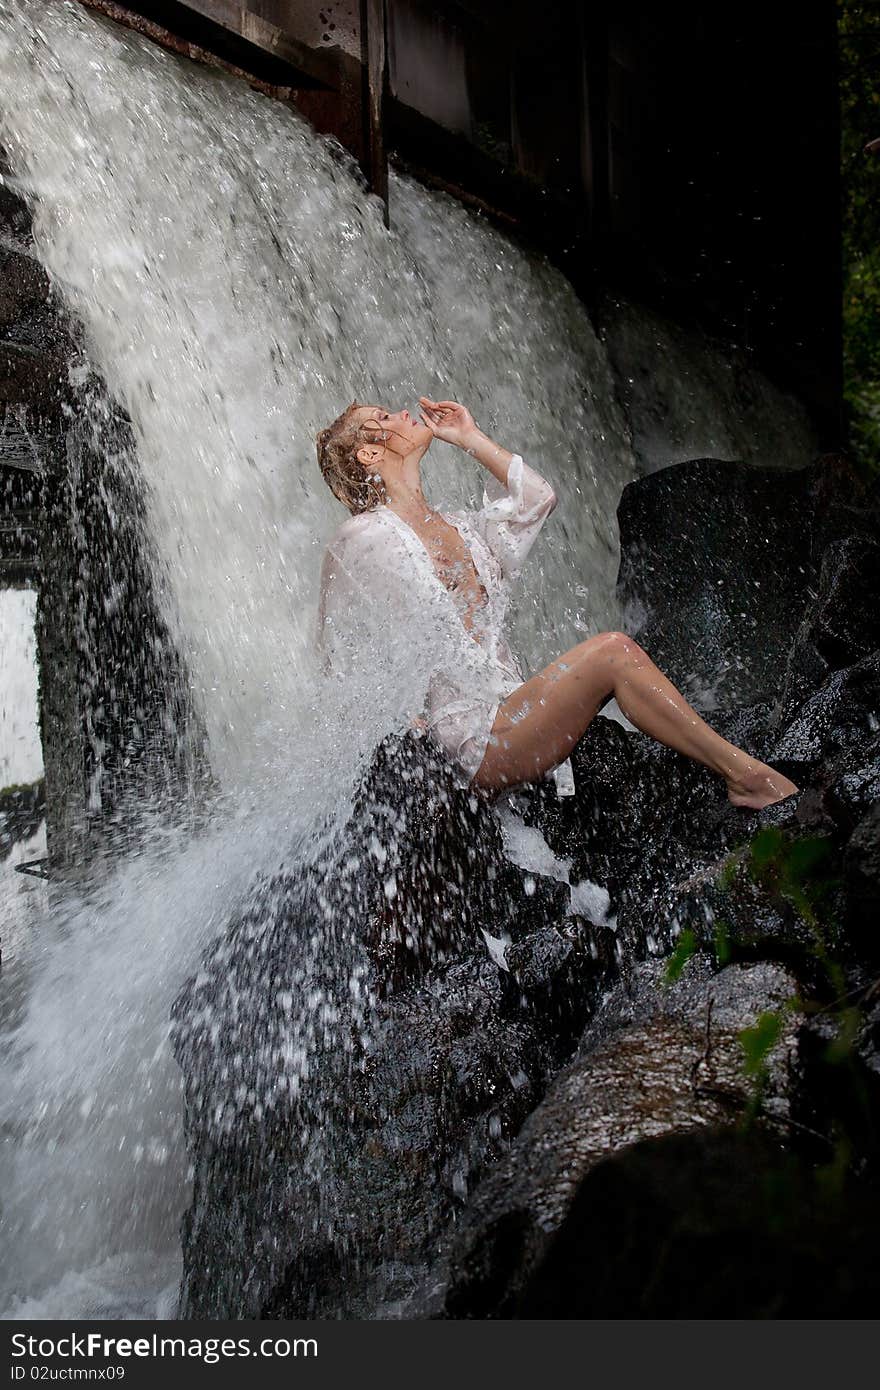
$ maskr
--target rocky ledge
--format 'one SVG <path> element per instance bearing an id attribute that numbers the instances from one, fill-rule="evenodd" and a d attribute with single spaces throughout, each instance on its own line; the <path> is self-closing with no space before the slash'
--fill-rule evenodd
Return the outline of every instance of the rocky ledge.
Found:
<path id="1" fill-rule="evenodd" d="M 426 740 L 392 741 L 379 750 L 344 833 L 313 862 L 257 882 L 174 1005 L 174 1046 L 185 1076 L 195 1196 L 185 1222 L 181 1314 L 194 1317 L 512 1317 L 861 1316 L 880 1288 L 876 1250 L 879 1061 L 880 587 L 877 484 L 863 485 L 841 460 L 827 459 L 782 481 L 705 459 L 631 483 L 621 502 L 621 596 L 634 618 L 629 629 L 723 734 L 793 777 L 800 794 L 756 814 L 732 807 L 715 775 L 611 719 L 598 716 L 573 754 L 577 795 L 559 802 L 543 787 L 511 799 L 506 819 L 457 788 Z M 538 869 L 516 868 L 505 849 L 511 819 L 547 851 Z M 681 587 L 682 535 L 701 557 L 691 598 Z"/>

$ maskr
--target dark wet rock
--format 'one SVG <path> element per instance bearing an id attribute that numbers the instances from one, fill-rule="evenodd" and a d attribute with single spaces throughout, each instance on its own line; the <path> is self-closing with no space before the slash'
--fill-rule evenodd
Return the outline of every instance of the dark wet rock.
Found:
<path id="1" fill-rule="evenodd" d="M 875 748 L 880 702 L 880 648 L 851 665 L 832 672 L 815 691 L 806 698 L 780 732 L 770 751 L 770 762 L 776 759 L 796 764 L 808 772 L 820 771 L 822 782 L 827 784 L 827 770 L 832 769 L 839 776 L 850 770 L 865 766 Z"/>
<path id="2" fill-rule="evenodd" d="M 859 471 L 847 456 L 840 454 L 830 454 L 820 457 L 813 469 L 814 476 L 811 488 L 811 557 L 819 564 L 828 548 L 857 536 L 877 540 L 880 511 L 880 476 Z"/>
<path id="3" fill-rule="evenodd" d="M 866 1068 L 880 1081 L 880 991 L 873 982 L 866 999 L 859 1038 L 860 1054 Z"/>
<path id="4" fill-rule="evenodd" d="M 797 1116 L 799 1145 L 818 1165 L 828 1165 L 839 1179 L 848 1172 L 880 1191 L 880 1069 L 878 1065 L 877 1022 L 874 1006 L 877 996 L 877 978 L 860 972 L 861 981 L 848 991 L 842 1008 L 810 1009 L 800 1035 L 800 1055 L 802 1078 Z"/>
<path id="5" fill-rule="evenodd" d="M 31 232 L 31 215 L 24 201 L 13 191 L 14 178 L 0 185 L 0 228 L 4 234 L 0 250 L 0 412 L 7 406 L 24 407 L 40 416 L 56 415 L 64 404 L 73 403 L 67 375 L 71 329 L 58 294 L 52 286 L 45 268 L 35 255 Z M 4 150 L 0 146 L 0 177 L 9 173 Z"/>
<path id="6" fill-rule="evenodd" d="M 874 1317 L 880 1286 L 880 1260 L 875 1237 L 880 1210 L 877 1192 L 852 1182 L 839 1189 L 821 1172 L 765 1135 L 728 1129 L 699 1130 L 649 1139 L 602 1160 L 589 1171 L 578 1188 L 565 1223 L 527 1279 L 512 1316 L 523 1318 L 753 1319 Z"/>
<path id="7" fill-rule="evenodd" d="M 733 857 L 733 872 L 729 862 L 711 868 L 703 877 L 682 885 L 677 908 L 677 917 L 682 929 L 691 932 L 696 943 L 714 958 L 741 963 L 774 962 L 790 971 L 807 994 L 828 998 L 829 982 L 824 960 L 825 943 L 846 955 L 846 945 L 837 926 L 823 917 L 823 943 L 819 941 L 814 925 L 806 920 L 786 894 L 768 891 L 767 886 L 756 882 L 747 867 L 744 855 Z"/>
<path id="8" fill-rule="evenodd" d="M 817 596 L 806 616 L 809 625 L 805 637 L 831 669 L 838 669 L 856 662 L 863 653 L 880 647 L 880 611 L 876 602 L 880 583 L 880 543 L 870 536 L 852 535 L 837 541 L 827 548 L 822 558 Z"/>
<path id="9" fill-rule="evenodd" d="M 621 953 L 616 929 L 577 917 L 560 918 L 558 924 L 535 931 L 509 946 L 505 952 L 506 972 L 501 975 L 505 1014 L 528 1021 L 541 1033 L 550 1032 L 560 1059 L 568 1056 L 574 1047 L 604 985 L 617 976 L 621 962 Z"/>
<path id="10" fill-rule="evenodd" d="M 672 466 L 626 487 L 618 511 L 621 541 L 618 594 L 632 621 L 626 625 L 655 661 L 702 712 L 766 701 L 780 702 L 783 717 L 830 672 L 880 646 L 877 623 L 880 610 L 880 567 L 877 563 L 880 526 L 880 483 L 865 484 L 842 457 L 827 456 L 809 467 L 786 474 L 713 460 L 697 460 Z"/>
<path id="11" fill-rule="evenodd" d="M 729 854 L 765 825 L 781 823 L 797 834 L 816 829 L 816 817 L 797 820 L 803 794 L 755 813 L 730 805 L 723 782 L 703 767 L 639 734 L 626 733 L 615 721 L 596 718 L 572 756 L 578 793 L 567 805 L 538 805 L 525 811 L 538 822 L 556 853 L 571 857 L 579 876 L 593 878 L 608 889 L 616 924 L 617 949 L 626 960 L 670 950 L 680 929 L 691 928 L 703 939 L 713 939 L 718 915 L 743 919 L 743 937 L 751 948 L 771 937 L 777 942 L 772 958 L 778 958 L 780 942 L 794 935 L 801 946 L 807 941 L 802 924 L 787 905 L 772 905 L 749 885 L 743 902 L 721 890 L 717 883 Z"/>
<path id="12" fill-rule="evenodd" d="M 556 1059 L 544 1032 L 505 1014 L 497 970 L 486 957 L 471 955 L 459 963 L 425 976 L 418 988 L 398 992 L 377 1004 L 365 1024 L 365 1043 L 346 1086 L 344 1115 L 324 1117 L 333 1152 L 322 1153 L 319 1190 L 308 1193 L 300 1162 L 274 1163 L 272 1177 L 294 1193 L 298 1213 L 273 1244 L 280 1264 L 265 1272 L 256 1306 L 263 1316 L 365 1316 L 378 1304 L 405 1296 L 433 1253 L 442 1228 L 464 1202 L 473 1183 L 536 1104 Z M 252 1277 L 242 1292 L 253 1298 L 258 1291 Z M 316 1239 L 315 1224 L 324 1228 Z"/>
<path id="13" fill-rule="evenodd" d="M 45 816 L 45 786 L 42 778 L 34 783 L 10 786 L 0 790 L 0 862 L 6 859 L 16 844 L 31 837 L 35 833 Z"/>
<path id="14" fill-rule="evenodd" d="M 659 942 L 669 944 L 675 932 L 675 884 L 716 860 L 742 825 L 721 784 L 709 771 L 639 733 L 630 733 L 615 721 L 598 716 L 572 754 L 577 795 L 564 801 L 541 800 L 524 807 L 524 818 L 539 825 L 554 853 L 571 860 L 573 880 L 587 878 L 604 886 L 610 894 L 621 951 L 640 957 Z"/>
<path id="15" fill-rule="evenodd" d="M 8 332 L 11 327 L 23 323 L 38 310 L 42 309 L 49 292 L 48 278 L 44 269 L 36 259 L 5 246 L 0 248 L 0 324 Z"/>
<path id="16" fill-rule="evenodd" d="M 618 986 L 590 1028 L 574 1062 L 564 1068 L 509 1150 L 480 1186 L 458 1226 L 451 1253 L 446 1315 L 453 1317 L 515 1317 L 527 1283 L 546 1256 L 554 1234 L 563 1228 L 585 1176 L 604 1159 L 648 1139 L 721 1125 L 748 1106 L 750 1085 L 743 1073 L 743 1053 L 738 1034 L 767 1010 L 777 1010 L 797 992 L 794 979 L 773 965 L 731 966 L 715 976 L 694 960 L 676 985 L 664 989 L 658 965 L 640 967 L 627 986 Z M 769 1123 L 786 1125 L 797 1062 L 797 1020 L 789 1013 L 768 1059 L 769 1075 L 762 1105 Z"/>
<path id="17" fill-rule="evenodd" d="M 20 343 L 0 342 L 0 403 L 26 404 L 42 413 L 55 411 L 66 394 L 61 383 L 65 380 L 66 362 L 64 357 Z"/>
<path id="18" fill-rule="evenodd" d="M 773 739 L 771 721 L 773 702 L 768 700 L 746 705 L 731 705 L 702 711 L 704 718 L 724 737 L 737 746 L 742 748 L 754 756 L 766 761 Z"/>
<path id="19" fill-rule="evenodd" d="M 878 799 L 853 831 L 845 848 L 844 863 L 846 890 L 846 925 L 849 936 L 856 942 L 861 956 L 875 964 L 880 960 L 880 835 L 880 799 Z"/>
<path id="20" fill-rule="evenodd" d="M 47 848 L 53 874 L 94 875 L 102 862 L 111 871 L 119 855 L 136 846 L 145 809 L 191 829 L 215 791 L 201 715 L 195 706 L 190 675 L 166 614 L 171 611 L 164 568 L 149 538 L 146 494 L 138 465 L 136 434 L 127 415 L 91 365 L 82 325 L 71 316 L 35 252 L 29 206 L 16 192 L 17 178 L 0 182 L 0 577 L 30 586 L 39 578 L 36 629 L 40 674 L 41 737 L 46 773 Z M 10 171 L 0 148 L 0 179 Z"/>
<path id="21" fill-rule="evenodd" d="M 836 823 L 853 827 L 880 799 L 880 734 L 867 744 L 858 766 L 841 769 L 834 766 L 830 769 L 829 784 L 824 793 L 824 799 Z"/>
<path id="22" fill-rule="evenodd" d="M 42 415 L 57 412 L 62 403 L 70 400 L 67 376 L 66 332 L 60 302 L 53 294 L 45 271 L 35 256 L 0 245 L 0 405 L 22 404 Z"/>
<path id="23" fill-rule="evenodd" d="M 853 888 L 858 883 L 862 883 L 865 894 L 871 893 L 880 896 L 880 800 L 872 807 L 853 833 L 847 845 L 846 862 Z"/>
<path id="24" fill-rule="evenodd" d="M 185 1276 L 181 1304 L 185 1316 L 359 1316 L 380 1301 L 403 1298 L 431 1258 L 442 1231 L 484 1169 L 512 1137 L 578 1039 L 598 991 L 617 963 L 591 923 L 571 922 L 549 941 L 547 919 L 559 907 L 558 886 L 503 862 L 497 820 L 483 801 L 458 789 L 446 766 L 423 739 L 384 744 L 357 797 L 350 823 L 321 862 L 259 882 L 174 1004 L 174 1049 L 185 1075 L 188 1137 L 195 1170 L 194 1199 L 184 1225 Z M 484 929 L 512 953 L 510 969 L 499 968 L 487 951 Z"/>
<path id="25" fill-rule="evenodd" d="M 184 1228 L 183 1313 L 195 1317 L 439 1315 L 438 1285 L 450 1316 L 724 1316 L 724 1298 L 745 1317 L 837 1310 L 846 1280 L 874 1278 L 875 1258 L 854 1214 L 873 1211 L 865 1183 L 877 1181 L 880 1021 L 877 999 L 880 652 L 870 623 L 878 490 L 856 488 L 845 470 L 835 499 L 836 461 L 772 480 L 703 462 L 633 484 L 625 552 L 655 627 L 682 670 L 723 676 L 720 702 L 702 689 L 705 717 L 724 736 L 794 779 L 798 793 L 758 812 L 733 807 L 715 773 L 600 714 L 572 753 L 577 794 L 563 800 L 544 782 L 510 797 L 511 812 L 543 836 L 571 883 L 607 891 L 609 910 L 576 915 L 569 884 L 513 865 L 504 855 L 504 824 L 482 798 L 463 793 L 428 740 L 391 741 L 378 752 L 347 827 L 322 860 L 256 884 L 175 1004 L 174 1046 L 186 1079 L 187 1127 L 196 1185 Z M 744 1070 L 743 1029 L 779 1026 L 760 1096 Z M 671 988 L 660 983 L 673 950 L 682 976 Z M 770 1196 L 782 1184 L 787 1194 L 774 1227 Z M 833 1259 L 838 1242 L 851 1242 L 846 1267 Z M 841 1197 L 821 1204 L 824 1181 Z M 723 1250 L 733 1273 L 717 1274 Z M 785 1246 L 811 1275 L 799 1276 Z M 748 1133 L 730 1128 L 757 1115 Z"/>
<path id="26" fill-rule="evenodd" d="M 621 551 L 618 594 L 630 612 L 644 614 L 642 624 L 626 626 L 662 670 L 701 709 L 706 686 L 713 688 L 712 705 L 748 704 L 777 696 L 788 649 L 807 600 L 811 573 L 810 544 L 811 488 L 815 469 L 786 473 L 704 458 L 675 465 L 632 483 L 624 490 L 618 510 Z"/>

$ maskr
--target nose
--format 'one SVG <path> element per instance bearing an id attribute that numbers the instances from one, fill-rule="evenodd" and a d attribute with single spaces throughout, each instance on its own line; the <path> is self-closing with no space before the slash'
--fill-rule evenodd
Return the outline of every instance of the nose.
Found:
<path id="1" fill-rule="evenodd" d="M 408 411 L 405 408 L 402 412 L 403 417 L 408 423 L 410 420 L 410 416 Z"/>

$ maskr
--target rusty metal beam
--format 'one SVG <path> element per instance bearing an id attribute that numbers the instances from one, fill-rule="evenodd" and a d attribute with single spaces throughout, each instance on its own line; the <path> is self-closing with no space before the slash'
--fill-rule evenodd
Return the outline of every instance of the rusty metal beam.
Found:
<path id="1" fill-rule="evenodd" d="M 337 85 L 337 61 L 333 50 L 313 47 L 294 38 L 292 34 L 263 18 L 246 5 L 232 0 L 185 0 L 187 8 L 225 28 L 311 77 L 330 86 Z"/>
<path id="2" fill-rule="evenodd" d="M 319 54 L 315 59 L 315 51 L 294 42 L 266 21 L 248 22 L 257 19 L 239 6 L 223 5 L 223 11 L 227 19 L 239 18 L 240 24 L 224 23 L 218 12 L 220 8 L 217 4 L 195 4 L 187 0 L 188 9 L 209 19 L 301 72 L 310 79 L 332 87 L 338 80 L 337 65 L 329 55 Z M 142 34 L 162 47 L 205 65 L 217 67 L 244 80 L 261 93 L 287 101 L 296 89 L 296 73 L 291 72 L 291 85 L 281 85 L 268 82 L 204 46 L 182 38 L 158 22 L 115 0 L 78 0 L 82 4 Z"/>
<path id="3" fill-rule="evenodd" d="M 292 89 L 267 83 L 206 49 L 180 38 L 159 24 L 139 14 L 114 0 L 79 0 L 80 4 L 97 11 L 118 22 L 142 34 L 166 49 L 208 66 L 215 66 L 247 81 L 251 86 L 267 95 L 288 100 Z"/>
<path id="4" fill-rule="evenodd" d="M 388 85 L 388 68 L 385 0 L 361 0 L 361 26 L 365 95 L 365 142 L 367 177 L 372 192 L 382 200 L 384 208 L 384 225 L 390 227 L 388 189 L 388 165 L 385 141 L 385 113 Z"/>

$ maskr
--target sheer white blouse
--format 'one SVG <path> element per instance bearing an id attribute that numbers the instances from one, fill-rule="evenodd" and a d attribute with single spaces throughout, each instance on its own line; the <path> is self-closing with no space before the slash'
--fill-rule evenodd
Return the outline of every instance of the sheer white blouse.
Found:
<path id="1" fill-rule="evenodd" d="M 317 636 L 323 671 L 345 710 L 347 726 L 359 739 L 375 743 L 394 729 L 424 728 L 442 745 L 469 783 L 483 760 L 499 704 L 526 679 L 503 634 L 510 589 L 556 499 L 551 485 L 514 453 L 505 486 L 490 478 L 480 510 L 440 510 L 442 517 L 460 532 L 486 596 L 467 629 L 454 595 L 445 587 L 419 535 L 387 505 L 349 518 L 339 528 L 326 548 L 322 565 Z M 568 759 L 550 772 L 560 797 L 575 792 L 571 763 Z"/>

